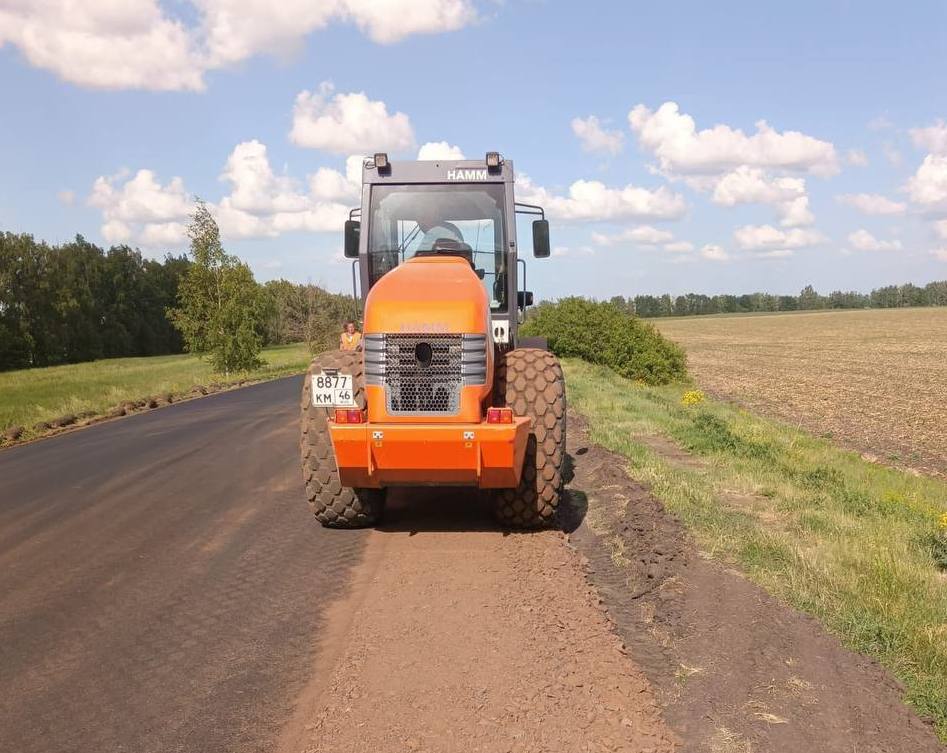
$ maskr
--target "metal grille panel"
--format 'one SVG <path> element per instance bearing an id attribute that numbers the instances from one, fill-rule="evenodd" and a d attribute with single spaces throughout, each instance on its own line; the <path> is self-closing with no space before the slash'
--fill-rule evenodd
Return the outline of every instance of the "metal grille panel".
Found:
<path id="1" fill-rule="evenodd" d="M 487 353 L 487 335 L 467 334 L 368 334 L 364 339 L 365 378 L 367 384 L 386 387 L 386 407 L 389 413 L 405 415 L 455 415 L 459 412 L 461 387 L 467 385 L 480 385 L 486 383 Z"/>
<path id="2" fill-rule="evenodd" d="M 393 414 L 428 414 L 451 415 L 459 411 L 461 385 L 462 339 L 461 335 L 434 335 L 390 334 L 386 338 L 385 380 L 388 411 Z"/>

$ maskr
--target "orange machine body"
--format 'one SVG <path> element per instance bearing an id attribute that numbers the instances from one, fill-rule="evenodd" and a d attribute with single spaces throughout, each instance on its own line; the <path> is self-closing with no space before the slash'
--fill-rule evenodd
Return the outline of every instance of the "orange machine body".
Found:
<path id="1" fill-rule="evenodd" d="M 342 485 L 359 488 L 375 488 L 397 485 L 465 485 L 486 488 L 511 488 L 519 483 L 531 419 L 515 416 L 512 423 L 490 424 L 484 421 L 485 408 L 492 392 L 494 363 L 489 302 L 484 287 L 465 259 L 453 256 L 432 256 L 412 258 L 384 275 L 371 289 L 365 304 L 364 334 L 463 334 L 486 335 L 486 376 L 483 384 L 471 384 L 460 387 L 459 409 L 454 415 L 418 416 L 388 413 L 384 385 L 366 384 L 367 424 L 336 424 L 330 421 L 330 432 Z"/>

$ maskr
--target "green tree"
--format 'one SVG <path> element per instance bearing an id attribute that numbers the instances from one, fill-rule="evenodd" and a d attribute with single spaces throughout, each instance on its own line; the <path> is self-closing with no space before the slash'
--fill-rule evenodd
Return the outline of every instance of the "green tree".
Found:
<path id="1" fill-rule="evenodd" d="M 248 266 L 223 249 L 217 224 L 204 202 L 199 201 L 188 231 L 192 264 L 179 286 L 178 307 L 169 311 L 170 318 L 181 333 L 187 350 L 207 357 L 216 371 L 228 374 L 233 371 L 249 370 L 260 365 L 259 354 L 263 346 L 267 301 Z"/>

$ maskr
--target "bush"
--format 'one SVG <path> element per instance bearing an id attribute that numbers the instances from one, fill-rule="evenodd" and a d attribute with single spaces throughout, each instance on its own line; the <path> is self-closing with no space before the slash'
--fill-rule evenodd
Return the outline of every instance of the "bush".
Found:
<path id="1" fill-rule="evenodd" d="M 594 364 L 608 366 L 624 377 L 639 380 L 650 385 L 660 385 L 685 379 L 687 374 L 685 356 L 683 350 L 663 337 L 653 326 L 628 313 L 612 303 L 593 301 L 577 297 L 569 297 L 554 303 L 543 303 L 535 308 L 521 330 L 523 335 L 546 337 L 552 351 L 559 357 L 577 357 Z"/>

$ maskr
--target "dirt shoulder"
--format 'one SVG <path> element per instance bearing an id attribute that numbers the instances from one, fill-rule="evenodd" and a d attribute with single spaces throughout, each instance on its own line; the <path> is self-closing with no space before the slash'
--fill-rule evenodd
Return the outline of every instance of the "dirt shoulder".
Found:
<path id="1" fill-rule="evenodd" d="M 846 650 L 814 620 L 776 601 L 756 585 L 698 553 L 680 525 L 647 490 L 626 473 L 627 459 L 589 443 L 583 420 L 570 415 L 570 451 L 574 464 L 569 494 L 571 541 L 589 561 L 589 574 L 632 657 L 653 684 L 669 725 L 681 740 L 681 750 L 718 753 L 802 751 L 886 753 L 944 751 L 931 729 L 901 702 L 901 687 L 875 662 Z"/>
<path id="2" fill-rule="evenodd" d="M 334 612 L 337 621 L 325 632 L 321 654 L 332 663 L 331 678 L 323 687 L 303 696 L 297 709 L 297 722 L 289 727 L 281 750 L 315 753 L 344 751 L 589 751 L 665 752 L 675 749 L 647 679 L 627 655 L 582 572 L 581 563 L 561 532 L 511 535 L 483 526 L 490 518 L 472 502 L 441 494 L 426 500 L 416 492 L 387 528 L 370 534 L 358 585 Z"/>

